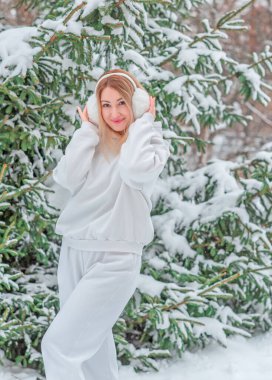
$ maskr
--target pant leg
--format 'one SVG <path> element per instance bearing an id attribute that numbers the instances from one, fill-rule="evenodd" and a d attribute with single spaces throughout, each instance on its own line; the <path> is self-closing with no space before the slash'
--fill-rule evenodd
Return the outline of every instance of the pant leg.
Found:
<path id="1" fill-rule="evenodd" d="M 98 253 L 81 256 L 80 261 L 77 256 L 68 255 L 71 261 L 76 258 L 77 264 L 72 270 L 76 274 L 86 265 L 84 274 L 68 297 L 66 292 L 62 291 L 63 299 L 62 306 L 43 338 L 42 343 L 42 348 L 47 380 L 98 380 L 100 375 L 92 375 L 91 367 L 93 370 L 93 374 L 103 372 L 105 360 L 104 353 L 112 358 L 116 355 L 114 342 L 109 332 L 134 292 L 136 287 L 141 264 L 141 256 L 132 253 L 120 252 L 110 252 L 102 253 Z M 101 356 L 104 360 L 102 367 L 99 361 L 91 360 L 101 348 Z M 62 268 L 69 266 L 64 253 L 62 260 Z M 103 380 L 113 380 L 109 372 L 107 379 L 103 374 Z M 64 286 L 64 275 L 60 283 Z"/>
<path id="2" fill-rule="evenodd" d="M 105 380 L 119 380 L 119 371 L 117 359 L 117 354 L 114 340 L 112 332 L 112 329 L 110 329 L 103 343 L 94 356 L 83 362 L 82 369 L 86 379 Z"/>
<path id="3" fill-rule="evenodd" d="M 76 250 L 68 246 L 63 242 L 60 249 L 59 261 L 57 271 L 57 279 L 58 285 L 59 299 L 60 309 L 61 309 L 84 274 L 84 268 L 83 261 L 80 250 Z M 95 262 L 95 255 L 94 260 Z"/>
<path id="4" fill-rule="evenodd" d="M 85 270 L 90 269 L 89 266 L 94 264 L 96 260 L 101 260 L 106 253 L 99 252 L 98 256 L 91 252 L 75 250 L 66 246 L 64 241 L 61 246 L 59 260 L 58 270 L 57 274 L 59 294 L 60 309 L 69 297 L 73 290 L 84 274 Z M 83 371 L 86 377 L 91 379 L 102 380 L 108 379 L 115 380 L 119 379 L 119 372 L 117 360 L 117 354 L 112 329 L 109 329 L 108 333 L 101 346 L 95 354 L 95 355 L 90 358 L 83 363 Z M 88 260 L 88 255 L 91 255 L 92 264 Z"/>

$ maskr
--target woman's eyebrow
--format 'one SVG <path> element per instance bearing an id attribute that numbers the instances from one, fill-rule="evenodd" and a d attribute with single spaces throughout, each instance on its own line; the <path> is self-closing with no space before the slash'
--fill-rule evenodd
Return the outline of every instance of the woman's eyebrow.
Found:
<path id="1" fill-rule="evenodd" d="M 105 100 L 101 99 L 101 102 L 105 102 L 110 103 L 110 101 Z M 116 100 L 118 101 L 123 99 L 124 98 L 120 98 L 118 99 Z"/>

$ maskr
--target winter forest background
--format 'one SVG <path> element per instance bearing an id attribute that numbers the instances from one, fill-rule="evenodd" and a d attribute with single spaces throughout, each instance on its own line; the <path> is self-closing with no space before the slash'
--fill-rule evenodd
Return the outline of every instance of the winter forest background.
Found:
<path id="1" fill-rule="evenodd" d="M 135 74 L 151 95 L 156 97 L 157 119 L 162 121 L 164 138 L 171 140 L 171 156 L 163 172 L 152 197 L 152 218 L 156 237 L 144 250 L 141 276 L 136 292 L 113 328 L 120 365 L 128 365 L 136 371 L 158 371 L 162 361 L 180 358 L 187 352 L 196 354 L 213 340 L 220 347 L 228 347 L 228 337 L 235 335 L 251 337 L 272 329 L 272 248 L 272 141 L 271 137 L 272 117 L 272 58 L 271 45 L 272 1 L 132 0 L 51 0 L 44 2 L 36 0 L 1 0 L 0 5 L 0 297 L 0 349 L 4 358 L 35 370 L 44 376 L 40 344 L 43 335 L 59 309 L 56 274 L 61 237 L 54 233 L 54 225 L 60 210 L 50 197 L 54 190 L 51 173 L 75 130 L 80 124 L 76 111 L 76 105 L 83 106 L 93 91 L 97 79 L 104 71 L 118 66 Z"/>

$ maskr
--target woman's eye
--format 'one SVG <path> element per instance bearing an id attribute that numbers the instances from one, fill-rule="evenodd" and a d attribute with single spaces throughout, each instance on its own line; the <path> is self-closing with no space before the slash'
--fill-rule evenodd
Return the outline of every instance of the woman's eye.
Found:
<path id="1" fill-rule="evenodd" d="M 107 103 L 106 103 L 102 104 L 103 109 L 104 108 L 107 108 L 111 106 Z M 126 105 L 125 101 L 121 101 L 120 100 L 119 105 Z"/>

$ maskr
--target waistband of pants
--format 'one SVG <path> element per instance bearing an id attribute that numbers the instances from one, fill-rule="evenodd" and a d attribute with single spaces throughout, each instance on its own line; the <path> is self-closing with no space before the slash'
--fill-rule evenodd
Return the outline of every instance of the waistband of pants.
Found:
<path id="1" fill-rule="evenodd" d="M 92 251 L 90 250 L 97 251 L 112 251 L 129 252 L 137 254 L 142 256 L 143 244 L 135 242 L 127 241 L 109 240 L 87 239 L 76 239 L 65 236 L 63 236 L 62 240 L 64 244 L 73 248 L 78 249 Z"/>

